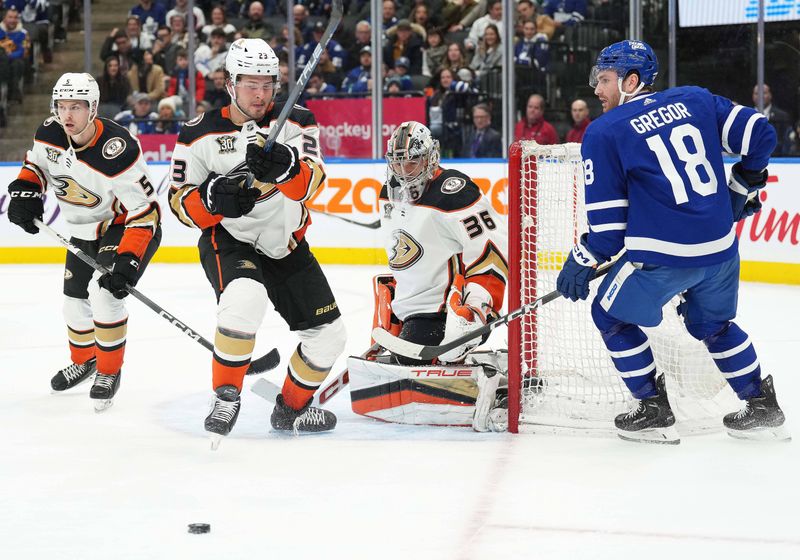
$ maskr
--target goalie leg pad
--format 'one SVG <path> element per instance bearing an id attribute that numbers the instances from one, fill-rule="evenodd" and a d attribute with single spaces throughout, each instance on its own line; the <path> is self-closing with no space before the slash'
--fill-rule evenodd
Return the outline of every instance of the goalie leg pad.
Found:
<path id="1" fill-rule="evenodd" d="M 66 323 L 71 357 L 72 362 L 76 364 L 82 364 L 95 357 L 95 335 L 93 317 L 90 303 L 88 299 L 65 296 L 63 306 L 63 316 Z"/>
<path id="2" fill-rule="evenodd" d="M 387 422 L 418 425 L 471 426 L 479 391 L 476 380 L 480 366 L 472 365 L 444 366 L 407 366 L 352 357 L 347 360 L 350 379 L 352 408 L 355 413 Z"/>

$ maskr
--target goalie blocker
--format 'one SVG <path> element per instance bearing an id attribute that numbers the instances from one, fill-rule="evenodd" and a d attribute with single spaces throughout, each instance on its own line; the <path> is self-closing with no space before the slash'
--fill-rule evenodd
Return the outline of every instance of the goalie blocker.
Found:
<path id="1" fill-rule="evenodd" d="M 351 391 L 352 410 L 358 414 L 387 422 L 413 425 L 470 426 L 477 431 L 505 431 L 507 427 L 507 353 L 496 351 L 471 353 L 464 364 L 407 366 L 390 363 L 390 356 L 382 356 L 371 360 L 357 357 L 349 357 L 348 363 Z"/>

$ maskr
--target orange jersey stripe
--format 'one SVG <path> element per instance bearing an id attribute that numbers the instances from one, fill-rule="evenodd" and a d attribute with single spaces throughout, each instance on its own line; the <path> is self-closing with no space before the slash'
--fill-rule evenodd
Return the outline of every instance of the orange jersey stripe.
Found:
<path id="1" fill-rule="evenodd" d="M 199 192 L 196 188 L 184 198 L 184 209 L 191 220 L 201 229 L 205 229 L 213 226 L 221 222 L 223 217 L 219 215 L 210 214 L 203 205 Z"/>

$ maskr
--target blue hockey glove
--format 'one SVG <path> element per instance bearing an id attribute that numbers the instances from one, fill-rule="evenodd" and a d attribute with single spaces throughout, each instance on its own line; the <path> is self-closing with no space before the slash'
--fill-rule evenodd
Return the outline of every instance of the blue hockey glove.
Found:
<path id="1" fill-rule="evenodd" d="M 575 246 L 566 261 L 557 279 L 557 291 L 572 301 L 585 300 L 589 294 L 589 284 L 595 273 L 596 266 L 600 260 L 587 248 L 586 243 L 587 234 L 584 234 Z"/>
<path id="2" fill-rule="evenodd" d="M 757 171 L 746 170 L 742 166 L 741 162 L 737 162 L 732 169 L 728 184 L 734 220 L 737 222 L 758 212 L 761 210 L 761 202 L 759 198 L 760 189 L 765 186 L 768 176 L 767 170 Z"/>

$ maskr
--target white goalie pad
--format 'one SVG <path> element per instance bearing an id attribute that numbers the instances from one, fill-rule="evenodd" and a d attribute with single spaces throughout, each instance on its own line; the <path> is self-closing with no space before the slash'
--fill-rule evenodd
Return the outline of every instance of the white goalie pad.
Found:
<path id="1" fill-rule="evenodd" d="M 391 423 L 446 426 L 470 426 L 479 431 L 490 431 L 493 425 L 488 419 L 495 405 L 497 387 L 507 387 L 505 368 L 494 368 L 497 358 L 488 358 L 477 361 L 487 362 L 488 377 L 483 366 L 470 356 L 466 364 L 448 365 L 405 366 L 353 357 L 348 358 L 352 408 L 355 413 Z M 476 403 L 480 414 L 476 416 Z"/>

